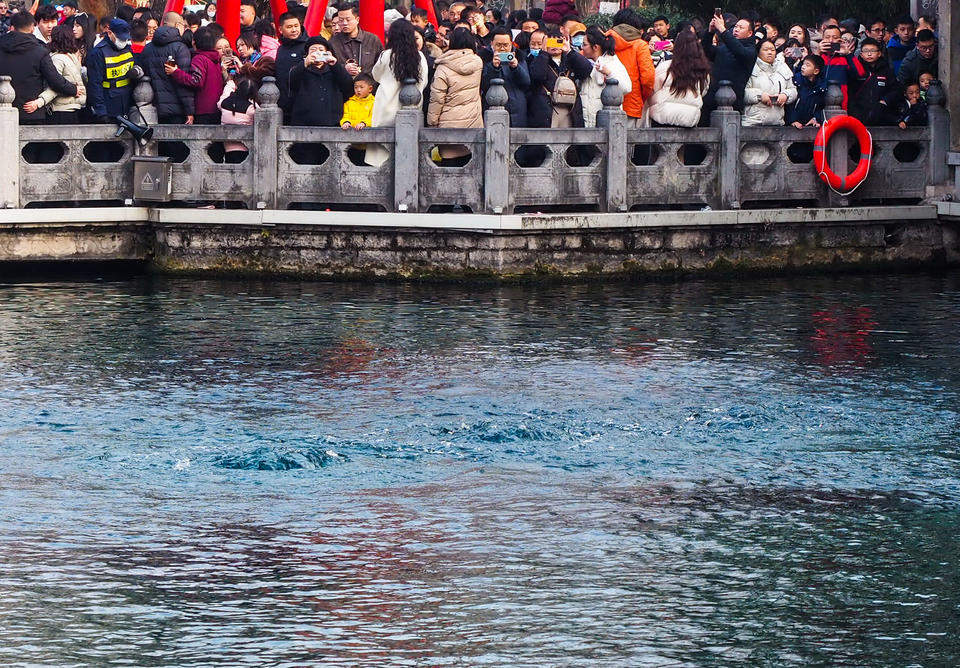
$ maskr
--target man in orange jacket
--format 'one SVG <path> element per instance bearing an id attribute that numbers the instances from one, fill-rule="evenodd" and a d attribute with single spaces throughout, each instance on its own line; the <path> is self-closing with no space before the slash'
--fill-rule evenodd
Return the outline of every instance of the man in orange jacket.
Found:
<path id="1" fill-rule="evenodd" d="M 607 34 L 614 37 L 616 54 L 631 77 L 632 91 L 624 96 L 623 109 L 629 119 L 629 123 L 634 126 L 638 126 L 642 115 L 644 103 L 653 93 L 655 70 L 648 43 L 643 38 L 643 27 L 640 17 L 631 9 L 627 8 L 617 12 L 613 20 L 614 26 Z"/>

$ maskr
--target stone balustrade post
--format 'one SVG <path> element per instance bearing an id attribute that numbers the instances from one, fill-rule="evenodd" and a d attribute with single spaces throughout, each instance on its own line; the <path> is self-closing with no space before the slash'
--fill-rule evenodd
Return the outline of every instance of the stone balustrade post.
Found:
<path id="1" fill-rule="evenodd" d="M 627 140 L 627 118 L 622 109 L 623 95 L 616 78 L 607 78 L 601 96 L 603 107 L 597 114 L 597 127 L 605 128 L 607 132 L 606 193 L 605 210 L 609 212 L 624 212 L 628 210 L 627 186 L 628 153 Z"/>
<path id="2" fill-rule="evenodd" d="M 950 180 L 950 171 L 947 162 L 947 154 L 950 144 L 950 115 L 945 105 L 946 99 L 942 83 L 938 80 L 932 81 L 926 96 L 928 108 L 928 123 L 930 130 L 930 147 L 928 159 L 929 167 L 928 185 L 933 186 L 947 184 Z"/>
<path id="3" fill-rule="evenodd" d="M 141 125 L 158 125 L 158 116 L 154 101 L 154 93 L 149 75 L 143 75 L 138 80 L 132 94 L 133 104 L 128 115 L 131 121 Z M 151 139 L 145 146 L 141 146 L 140 142 L 134 142 L 134 148 L 136 155 L 147 156 L 156 156 L 158 152 L 158 143 L 156 139 Z"/>
<path id="4" fill-rule="evenodd" d="M 715 98 L 718 107 L 711 114 L 711 126 L 720 129 L 720 146 L 717 164 L 718 172 L 716 205 L 722 209 L 740 209 L 740 160 L 741 114 L 735 109 L 736 95 L 732 88 L 730 81 L 724 80 L 719 82 Z"/>
<path id="5" fill-rule="evenodd" d="M 0 156 L 4 156 L 0 163 L 0 208 L 20 208 L 20 163 L 19 110 L 12 105 L 15 98 L 15 92 L 12 86 L 10 76 L 0 76 Z"/>
<path id="6" fill-rule="evenodd" d="M 394 198 L 395 210 L 399 212 L 415 212 L 419 210 L 419 180 L 420 162 L 419 133 L 423 123 L 423 116 L 421 108 L 422 95 L 416 80 L 411 78 L 403 81 L 399 96 L 401 108 L 397 113 L 395 123 L 394 164 Z"/>
<path id="7" fill-rule="evenodd" d="M 508 96 L 503 79 L 496 78 L 491 80 L 485 99 L 488 107 L 484 114 L 485 141 L 484 190 L 485 210 L 490 213 L 501 214 L 507 209 L 510 203 L 509 188 L 510 139 L 510 117 L 506 107 Z"/>
<path id="8" fill-rule="evenodd" d="M 838 132 L 832 136 L 828 150 L 829 166 L 836 174 L 843 176 L 849 174 L 849 138 L 847 132 Z M 824 117 L 826 121 L 833 117 L 846 115 L 846 111 L 842 109 L 843 94 L 840 83 L 835 80 L 831 80 L 828 85 L 825 101 Z M 827 196 L 824 205 L 834 207 L 845 207 L 849 205 L 849 197 L 841 195 L 824 186 L 827 190 Z"/>
<path id="9" fill-rule="evenodd" d="M 254 143 L 250 151 L 253 162 L 253 175 L 254 185 L 251 203 L 257 209 L 276 209 L 277 200 L 279 163 L 278 156 L 278 134 L 282 121 L 282 111 L 277 104 L 280 94 L 275 77 L 264 77 L 256 97 L 259 107 L 254 115 Z"/>

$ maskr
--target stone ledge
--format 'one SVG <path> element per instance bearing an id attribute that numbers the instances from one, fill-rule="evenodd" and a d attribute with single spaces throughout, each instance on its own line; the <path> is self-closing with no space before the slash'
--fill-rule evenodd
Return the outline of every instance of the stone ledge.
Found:
<path id="1" fill-rule="evenodd" d="M 960 202 L 941 202 L 936 205 L 737 210 L 639 212 L 625 213 L 490 215 L 476 214 L 436 214 L 326 211 L 177 209 L 138 207 L 110 207 L 31 209 L 0 209 L 0 226 L 17 225 L 39 226 L 132 223 L 152 223 L 157 225 L 226 226 L 272 227 L 277 225 L 334 228 L 377 228 L 489 232 L 506 231 L 526 232 L 601 229 L 712 227 L 739 225 L 767 225 L 804 223 L 823 224 L 860 224 L 868 222 L 937 220 L 937 215 L 960 216 Z"/>

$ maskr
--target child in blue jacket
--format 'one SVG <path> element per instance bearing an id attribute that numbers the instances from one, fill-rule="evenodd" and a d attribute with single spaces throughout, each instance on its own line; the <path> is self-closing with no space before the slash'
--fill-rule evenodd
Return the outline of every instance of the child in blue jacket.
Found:
<path id="1" fill-rule="evenodd" d="M 794 82 L 798 91 L 797 101 L 787 111 L 787 124 L 799 129 L 807 126 L 818 127 L 823 124 L 826 88 L 822 75 L 824 68 L 824 61 L 819 55 L 808 55 L 803 59 L 799 71 L 794 74 Z"/>

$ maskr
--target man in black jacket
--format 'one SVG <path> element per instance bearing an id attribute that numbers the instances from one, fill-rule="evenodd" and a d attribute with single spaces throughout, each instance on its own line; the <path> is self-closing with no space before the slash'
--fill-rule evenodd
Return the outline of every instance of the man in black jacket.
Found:
<path id="1" fill-rule="evenodd" d="M 280 91 L 280 95 L 278 104 L 283 111 L 283 124 L 290 124 L 291 101 L 289 87 L 289 80 L 290 70 L 295 66 L 302 63 L 305 55 L 307 38 L 303 33 L 301 21 L 296 15 L 290 12 L 286 12 L 279 17 L 280 38 L 280 45 L 277 51 L 275 70 L 276 83 Z"/>
<path id="2" fill-rule="evenodd" d="M 20 124 L 40 124 L 45 122 L 47 114 L 38 97 L 48 86 L 60 95 L 72 97 L 78 95 L 78 87 L 64 78 L 56 69 L 47 48 L 32 35 L 37 23 L 33 16 L 26 12 L 19 12 L 11 18 L 12 31 L 0 37 L 0 75 L 9 75 L 16 94 L 13 105 L 19 109 Z"/>
<path id="3" fill-rule="evenodd" d="M 161 124 L 192 124 L 194 115 L 194 91 L 175 82 L 165 71 L 164 65 L 171 56 L 179 69 L 186 71 L 190 70 L 191 56 L 189 49 L 182 41 L 178 28 L 165 25 L 157 29 L 151 42 L 145 47 L 138 60 L 148 76 L 155 93 L 154 103 L 157 109 L 158 119 Z"/>
<path id="4" fill-rule="evenodd" d="M 511 127 L 528 127 L 527 110 L 527 97 L 530 86 L 530 77 L 526 62 L 520 61 L 513 48 L 511 30 L 502 26 L 493 30 L 491 43 L 492 59 L 483 66 L 481 81 L 481 91 L 486 109 L 485 96 L 493 79 L 498 78 L 503 79 L 508 98 L 506 108 L 509 113 Z"/>
<path id="5" fill-rule="evenodd" d="M 716 108 L 715 95 L 721 80 L 730 81 L 737 99 L 735 105 L 736 110 L 742 111 L 744 90 L 757 59 L 756 39 L 753 34 L 753 27 L 750 21 L 743 19 L 737 20 L 732 28 L 727 29 L 724 17 L 714 16 L 710 23 L 709 30 L 704 36 L 703 45 L 706 56 L 714 62 L 709 87 L 704 99 L 703 111 L 700 123 L 708 125 L 711 111 Z M 716 45 L 712 44 L 715 34 L 718 41 Z"/>
<path id="6" fill-rule="evenodd" d="M 931 30 L 925 29 L 917 32 L 916 44 L 915 48 L 907 53 L 903 60 L 897 73 L 897 77 L 900 84 L 905 87 L 913 83 L 918 83 L 920 75 L 926 73 L 932 74 L 934 78 L 938 78 L 938 63 L 937 38 Z"/>

